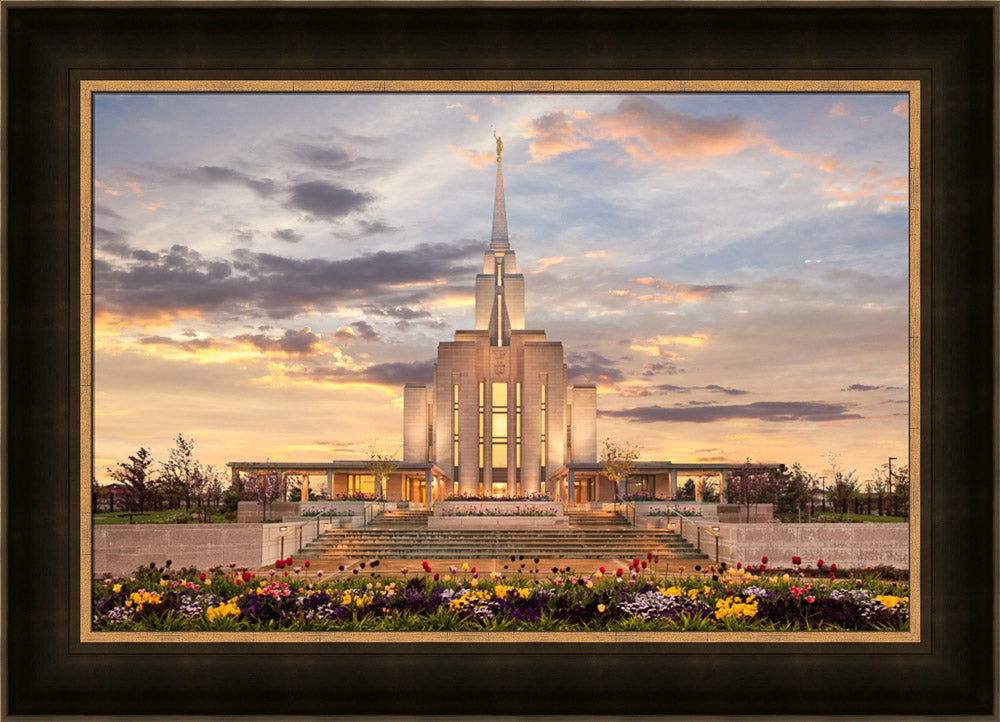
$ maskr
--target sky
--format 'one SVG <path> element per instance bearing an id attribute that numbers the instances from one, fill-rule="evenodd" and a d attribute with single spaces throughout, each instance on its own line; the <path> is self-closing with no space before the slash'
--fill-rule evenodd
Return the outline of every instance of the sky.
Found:
<path id="1" fill-rule="evenodd" d="M 908 147 L 906 94 L 253 94 L 103 93 L 94 99 L 94 461 L 96 478 L 143 446 L 164 461 L 178 433 L 195 440 L 195 456 L 221 470 L 227 461 L 322 461 L 365 458 L 370 445 L 401 453 L 403 384 L 430 381 L 437 344 L 474 325 L 474 280 L 490 237 L 496 172 L 494 130 L 504 141 L 503 168 L 510 242 L 525 278 L 526 326 L 563 343 L 570 381 L 598 386 L 598 437 L 632 441 L 647 460 L 799 463 L 817 475 L 852 469 L 863 483 L 890 456 L 907 459 Z"/>

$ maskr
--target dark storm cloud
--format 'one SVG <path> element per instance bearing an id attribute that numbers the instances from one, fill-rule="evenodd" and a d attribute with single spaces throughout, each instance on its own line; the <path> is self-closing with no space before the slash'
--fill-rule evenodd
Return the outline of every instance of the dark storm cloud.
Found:
<path id="1" fill-rule="evenodd" d="M 865 385 L 865 384 L 856 383 L 849 386 L 841 390 L 844 391 L 872 391 L 882 389 L 882 386 Z"/>
<path id="2" fill-rule="evenodd" d="M 349 324 L 347 328 L 342 328 L 333 334 L 335 338 L 345 340 L 352 340 L 360 338 L 365 341 L 376 342 L 381 340 L 379 332 L 373 327 L 365 321 L 359 321 Z"/>
<path id="3" fill-rule="evenodd" d="M 239 243 L 248 245 L 252 243 L 256 234 L 255 230 L 243 228 L 238 228 L 233 230 L 232 235 L 233 240 Z"/>
<path id="4" fill-rule="evenodd" d="M 340 185 L 323 181 L 308 181 L 291 187 L 287 207 L 303 212 L 307 218 L 322 220 L 333 220 L 344 217 L 354 211 L 360 210 L 372 202 L 373 198 L 371 194 L 351 190 Z"/>
<path id="5" fill-rule="evenodd" d="M 789 421 L 826 421 L 863 418 L 858 414 L 848 413 L 848 407 L 842 404 L 834 404 L 818 402 L 757 402 L 743 405 L 727 405 L 666 408 L 658 405 L 619 410 L 599 411 L 599 416 L 606 417 L 623 418 L 633 422 L 647 423 L 660 422 L 677 422 L 708 423 L 723 420 L 744 418 L 778 422 Z"/>
<path id="6" fill-rule="evenodd" d="M 315 381 L 348 382 L 362 382 L 390 386 L 397 386 L 407 383 L 430 383 L 433 379 L 434 358 L 425 361 L 411 362 L 392 362 L 375 364 L 362 369 L 326 368 L 316 368 L 305 372 L 305 376 Z"/>
<path id="7" fill-rule="evenodd" d="M 316 352 L 321 337 L 313 333 L 308 328 L 297 330 L 287 329 L 281 337 L 272 337 L 262 334 L 242 334 L 236 337 L 237 341 L 247 342 L 264 352 L 275 352 L 300 356 L 310 355 Z"/>
<path id="8" fill-rule="evenodd" d="M 477 268 L 473 257 L 482 249 L 478 242 L 422 244 L 410 249 L 395 251 L 380 251 L 340 260 L 290 258 L 274 254 L 237 249 L 231 258 L 207 260 L 190 248 L 180 245 L 161 250 L 157 258 L 144 262 L 94 265 L 98 309 L 143 317 L 148 314 L 174 310 L 194 310 L 204 313 L 237 313 L 258 312 L 275 319 L 292 317 L 303 311 L 359 299 L 370 301 L 404 283 L 463 280 Z M 394 308 L 393 304 L 376 303 L 375 307 Z"/>
<path id="9" fill-rule="evenodd" d="M 715 384 L 711 384 L 703 387 L 693 387 L 696 388 L 701 388 L 705 390 L 712 391 L 728 395 L 745 395 L 750 393 L 749 391 L 738 389 L 725 387 Z"/>
<path id="10" fill-rule="evenodd" d="M 182 172 L 182 177 L 204 185 L 225 184 L 233 184 L 247 188 L 265 197 L 271 196 L 278 190 L 278 186 L 273 180 L 268 178 L 258 179 L 236 170 L 219 166 L 201 166 L 193 170 Z"/>
<path id="11" fill-rule="evenodd" d="M 271 238 L 280 241 L 290 243 L 299 243 L 304 237 L 290 228 L 286 228 L 284 229 L 276 229 L 271 232 Z"/>
<path id="12" fill-rule="evenodd" d="M 625 377 L 622 371 L 613 366 L 613 361 L 595 352 L 567 354 L 567 381 L 571 383 L 614 383 L 624 381 Z"/>

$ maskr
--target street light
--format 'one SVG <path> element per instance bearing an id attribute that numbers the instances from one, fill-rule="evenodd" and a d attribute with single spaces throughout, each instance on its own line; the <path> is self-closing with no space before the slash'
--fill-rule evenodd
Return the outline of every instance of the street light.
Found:
<path id="1" fill-rule="evenodd" d="M 825 513 L 826 509 L 825 502 L 825 481 L 826 477 L 824 475 L 820 477 L 822 484 L 822 495 L 821 499 L 822 505 L 822 509 Z"/>

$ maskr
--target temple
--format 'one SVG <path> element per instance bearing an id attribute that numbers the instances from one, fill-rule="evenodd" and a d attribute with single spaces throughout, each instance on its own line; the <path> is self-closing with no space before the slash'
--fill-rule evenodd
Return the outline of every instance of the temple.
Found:
<path id="1" fill-rule="evenodd" d="M 429 462 L 449 473 L 455 492 L 492 495 L 521 495 L 545 491 L 548 475 L 570 462 L 596 463 L 597 457 L 595 385 L 568 386 L 562 343 L 548 340 L 544 331 L 525 328 L 525 284 L 509 242 L 503 179 L 502 143 L 498 139 L 497 170 L 490 244 L 484 252 L 483 271 L 475 277 L 475 328 L 456 331 L 453 340 L 439 344 L 432 385 L 408 384 L 404 390 L 404 463 Z"/>
<path id="2" fill-rule="evenodd" d="M 403 454 L 401 462 L 378 489 L 367 460 L 308 463 L 228 462 L 234 478 L 240 473 L 292 475 L 301 478 L 301 499 L 308 500 L 310 477 L 325 476 L 325 484 L 314 490 L 327 499 L 346 494 L 369 493 L 390 501 L 403 501 L 428 506 L 450 495 L 523 496 L 542 491 L 572 506 L 614 501 L 618 493 L 598 460 L 596 386 L 568 384 L 562 342 L 548 340 L 544 331 L 525 328 L 525 283 L 509 241 L 503 177 L 502 141 L 497 136 L 497 167 L 490 241 L 484 252 L 482 272 L 475 276 L 475 313 L 473 329 L 456 331 L 452 340 L 439 343 L 432 384 L 411 383 L 404 386 Z M 694 496 L 701 501 L 704 477 L 718 477 L 717 489 L 725 490 L 727 477 L 741 465 L 729 463 L 677 463 L 666 461 L 638 461 L 624 491 L 629 495 L 641 491 L 666 499 L 677 497 L 679 475 L 698 480 Z"/>

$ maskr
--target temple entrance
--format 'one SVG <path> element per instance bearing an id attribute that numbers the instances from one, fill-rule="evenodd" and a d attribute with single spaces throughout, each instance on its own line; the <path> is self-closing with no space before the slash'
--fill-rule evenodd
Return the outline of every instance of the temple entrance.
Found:
<path id="1" fill-rule="evenodd" d="M 507 492 L 508 486 L 506 481 L 500 482 L 493 481 L 492 486 L 491 495 L 495 497 L 501 496 L 499 497 L 508 496 Z"/>

